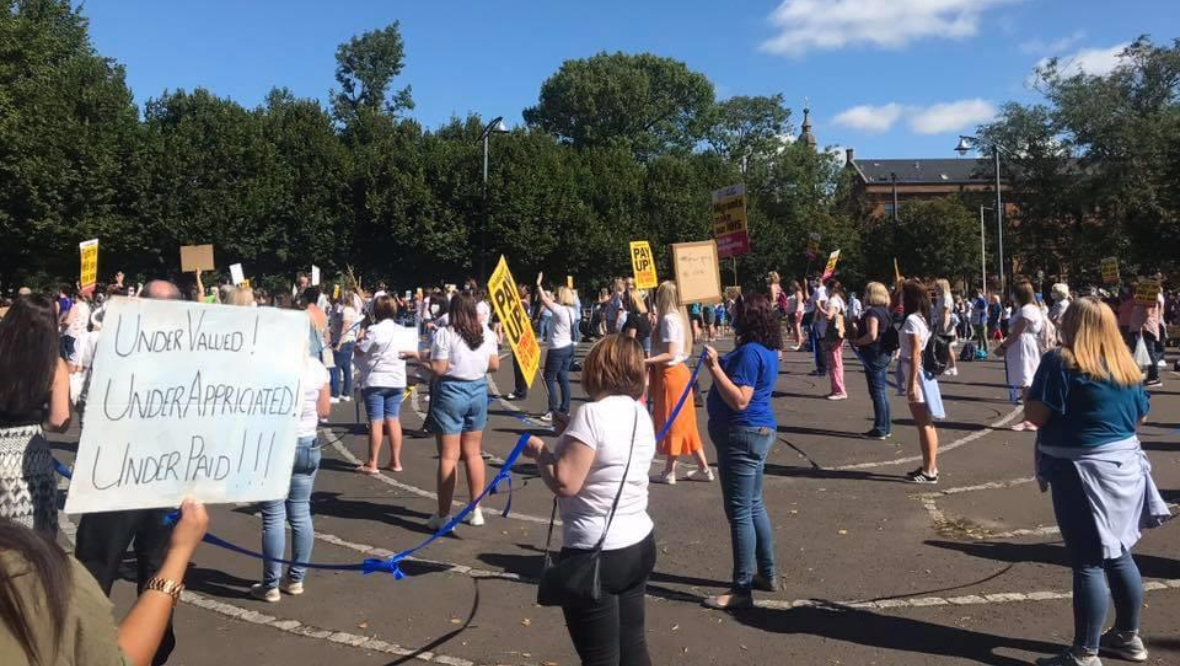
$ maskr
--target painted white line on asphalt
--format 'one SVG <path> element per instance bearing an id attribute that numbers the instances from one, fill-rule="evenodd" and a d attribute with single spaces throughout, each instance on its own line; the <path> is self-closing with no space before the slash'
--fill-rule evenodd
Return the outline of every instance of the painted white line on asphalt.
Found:
<path id="1" fill-rule="evenodd" d="M 363 475 L 396 488 L 425 498 L 438 500 L 437 494 L 396 480 L 383 473 L 376 475 Z M 347 461 L 351 464 L 360 466 L 361 461 L 353 455 L 334 433 L 323 429 L 323 434 L 332 447 Z M 513 511 L 507 518 L 522 521 L 548 525 L 549 519 L 545 517 L 540 517 Z M 465 502 L 453 501 L 452 504 L 456 506 L 465 506 Z M 556 521 L 554 525 L 560 525 L 561 521 Z"/>
<path id="2" fill-rule="evenodd" d="M 978 491 L 1010 488 L 1035 481 L 1035 476 L 1029 476 L 1027 477 L 1022 477 L 1008 481 L 991 482 L 970 486 L 956 487 L 938 491 L 920 494 L 919 497 L 929 497 L 934 498 Z"/>
<path id="3" fill-rule="evenodd" d="M 1022 407 L 1016 407 L 1004 417 L 980 430 L 962 437 L 947 444 L 939 446 L 938 451 L 940 455 L 965 445 L 983 437 L 1006 425 L 1022 413 Z M 861 463 L 825 468 L 836 471 L 867 469 L 920 462 L 923 458 L 919 455 L 883 461 Z"/>

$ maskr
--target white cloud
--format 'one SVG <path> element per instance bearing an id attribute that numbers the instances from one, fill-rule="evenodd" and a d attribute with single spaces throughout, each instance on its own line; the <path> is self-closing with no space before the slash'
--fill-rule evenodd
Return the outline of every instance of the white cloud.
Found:
<path id="1" fill-rule="evenodd" d="M 880 106 L 866 105 L 861 105 L 850 108 L 835 116 L 834 120 L 835 124 L 873 134 L 878 134 L 888 131 L 902 115 L 904 108 L 898 103 L 889 103 Z"/>
<path id="2" fill-rule="evenodd" d="M 1040 39 L 1035 39 L 1025 42 L 1020 45 L 1020 50 L 1025 53 L 1035 55 L 1057 55 L 1067 50 L 1082 40 L 1086 37 L 1085 31 L 1079 30 L 1069 35 L 1056 40 L 1047 42 Z"/>
<path id="3" fill-rule="evenodd" d="M 992 120 L 997 114 L 996 106 L 983 99 L 969 99 L 952 102 L 935 104 L 920 110 L 910 117 L 909 126 L 915 134 L 930 135 L 964 130 Z"/>
<path id="4" fill-rule="evenodd" d="M 1069 77 L 1080 73 L 1084 73 L 1094 76 L 1105 76 L 1115 69 L 1120 63 L 1122 53 L 1130 43 L 1122 43 L 1106 48 L 1095 48 L 1083 49 L 1072 54 L 1058 58 L 1058 71 L 1064 76 Z M 1048 63 L 1049 58 L 1044 58 L 1037 63 L 1038 68 L 1042 67 Z"/>
<path id="5" fill-rule="evenodd" d="M 884 48 L 900 48 L 915 40 L 929 37 L 959 39 L 973 36 L 978 33 L 981 14 L 994 7 L 1021 1 L 1019 0 L 783 0 L 768 18 L 779 34 L 761 43 L 760 50 L 781 55 L 799 55 L 814 49 L 835 49 L 861 44 Z"/>

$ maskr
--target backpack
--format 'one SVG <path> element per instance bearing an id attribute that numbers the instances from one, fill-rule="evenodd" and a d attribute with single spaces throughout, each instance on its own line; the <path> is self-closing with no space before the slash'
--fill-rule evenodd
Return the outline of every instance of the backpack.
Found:
<path id="1" fill-rule="evenodd" d="M 1041 353 L 1043 354 L 1057 347 L 1059 342 L 1058 337 L 1058 331 L 1056 325 L 1046 316 L 1042 316 L 1042 328 L 1037 337 L 1038 346 Z"/>
<path id="2" fill-rule="evenodd" d="M 951 350 L 949 342 L 945 337 L 932 333 L 922 354 L 922 368 L 929 375 L 935 377 L 942 375 L 949 366 Z"/>
<path id="3" fill-rule="evenodd" d="M 900 338 L 898 328 L 894 325 L 887 325 L 880 336 L 879 347 L 881 355 L 891 355 L 900 348 Z"/>
<path id="4" fill-rule="evenodd" d="M 974 342 L 967 342 L 964 346 L 959 355 L 959 361 L 968 361 L 972 362 L 976 360 L 977 356 L 977 348 Z"/>

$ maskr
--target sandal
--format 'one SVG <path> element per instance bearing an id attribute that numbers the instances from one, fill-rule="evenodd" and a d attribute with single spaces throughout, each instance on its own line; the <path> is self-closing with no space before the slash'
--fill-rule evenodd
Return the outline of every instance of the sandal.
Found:
<path id="1" fill-rule="evenodd" d="M 753 596 L 748 592 L 740 592 L 732 591 L 726 594 L 704 598 L 703 605 L 708 608 L 718 610 L 733 610 L 754 608 Z"/>
<path id="2" fill-rule="evenodd" d="M 364 465 L 359 465 L 353 470 L 357 473 L 364 474 L 370 476 L 379 476 L 381 473 L 379 469 L 371 468 Z"/>

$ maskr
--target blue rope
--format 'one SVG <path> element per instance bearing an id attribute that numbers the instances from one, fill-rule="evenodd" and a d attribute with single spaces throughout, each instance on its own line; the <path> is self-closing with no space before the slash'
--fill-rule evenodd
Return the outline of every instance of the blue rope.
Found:
<path id="1" fill-rule="evenodd" d="M 655 437 L 655 441 L 658 443 L 663 440 L 670 430 L 680 413 L 697 380 L 700 371 L 706 356 L 703 352 L 698 359 L 685 390 L 680 397 L 660 432 Z"/>
<path id="2" fill-rule="evenodd" d="M 51 457 L 52 462 L 56 472 L 65 479 L 72 479 L 73 473 L 71 469 L 54 457 Z"/>

